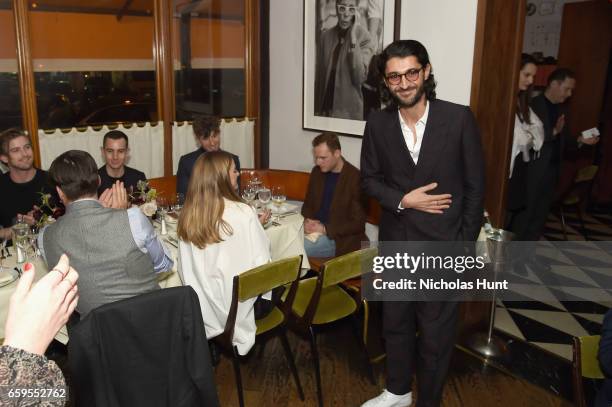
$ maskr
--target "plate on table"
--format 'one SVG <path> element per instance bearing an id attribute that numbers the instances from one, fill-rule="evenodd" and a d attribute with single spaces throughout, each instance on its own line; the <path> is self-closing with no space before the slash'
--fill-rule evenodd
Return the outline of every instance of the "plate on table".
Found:
<path id="1" fill-rule="evenodd" d="M 273 204 L 270 204 L 269 207 L 274 215 L 280 215 L 294 213 L 298 213 L 300 208 L 296 205 L 289 203 L 284 202 L 281 206 L 277 206 Z"/>
<path id="2" fill-rule="evenodd" d="M 19 273 L 14 268 L 10 268 L 4 267 L 0 273 L 0 287 L 3 287 L 8 285 L 12 283 L 18 279 L 19 277 Z"/>

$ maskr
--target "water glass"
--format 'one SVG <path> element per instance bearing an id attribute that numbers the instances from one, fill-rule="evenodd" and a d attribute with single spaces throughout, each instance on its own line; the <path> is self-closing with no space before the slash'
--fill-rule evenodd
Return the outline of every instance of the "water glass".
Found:
<path id="1" fill-rule="evenodd" d="M 258 198 L 260 203 L 265 207 L 269 202 L 271 198 L 271 190 L 268 188 L 266 186 L 262 185 L 258 192 Z"/>
<path id="2" fill-rule="evenodd" d="M 283 186 L 276 186 L 272 188 L 272 197 L 271 197 L 273 202 L 276 207 L 276 217 L 277 223 L 280 219 L 280 215 L 282 206 L 286 199 L 286 197 L 285 190 Z"/>

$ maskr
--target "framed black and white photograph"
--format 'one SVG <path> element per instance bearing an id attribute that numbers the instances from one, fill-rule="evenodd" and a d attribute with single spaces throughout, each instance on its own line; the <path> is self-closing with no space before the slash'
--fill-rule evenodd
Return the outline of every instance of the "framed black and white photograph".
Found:
<path id="1" fill-rule="evenodd" d="M 368 112 L 380 109 L 380 102 L 374 56 L 380 53 L 384 47 L 394 40 L 395 0 L 305 0 L 304 21 L 303 128 L 308 129 L 326 131 L 362 136 Z"/>

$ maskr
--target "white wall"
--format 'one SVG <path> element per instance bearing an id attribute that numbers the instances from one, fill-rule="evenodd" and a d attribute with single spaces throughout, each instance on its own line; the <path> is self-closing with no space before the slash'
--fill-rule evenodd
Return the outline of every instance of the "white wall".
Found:
<path id="1" fill-rule="evenodd" d="M 303 53 L 303 0 L 270 0 L 270 168 L 308 171 L 312 168 L 311 141 L 318 132 L 302 130 L 302 75 Z M 403 0 L 401 38 L 417 39 L 427 47 L 438 84 L 438 98 L 469 105 L 476 16 L 477 0 Z M 361 138 L 341 137 L 343 155 L 352 163 L 358 166 L 361 143 Z"/>

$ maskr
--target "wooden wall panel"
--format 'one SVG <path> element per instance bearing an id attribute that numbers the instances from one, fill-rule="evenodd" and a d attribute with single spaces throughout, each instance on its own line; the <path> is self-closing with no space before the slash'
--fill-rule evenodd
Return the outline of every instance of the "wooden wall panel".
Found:
<path id="1" fill-rule="evenodd" d="M 500 0 L 479 0 L 473 74 L 471 106 L 481 131 L 486 163 L 486 190 L 485 207 L 489 212 L 495 227 L 502 227 L 505 214 L 505 202 L 517 88 L 518 75 L 523 37 L 525 9 L 525 0 L 514 1 Z"/>

